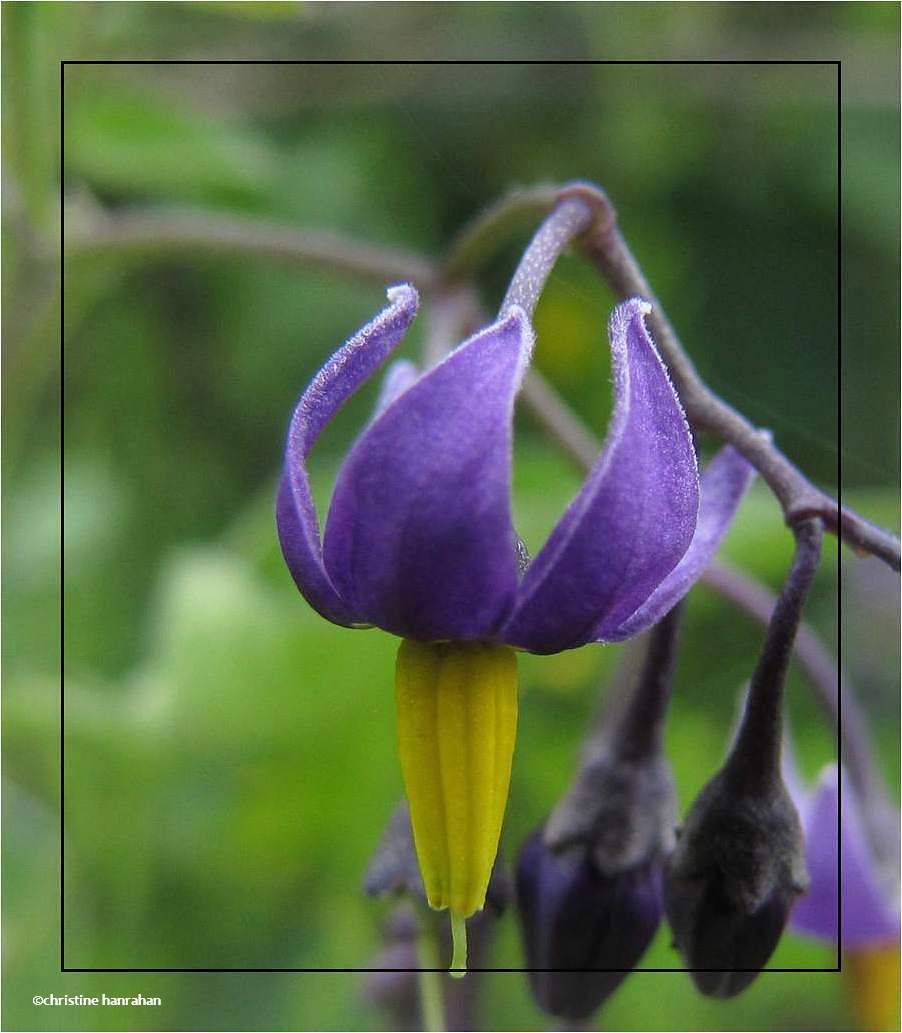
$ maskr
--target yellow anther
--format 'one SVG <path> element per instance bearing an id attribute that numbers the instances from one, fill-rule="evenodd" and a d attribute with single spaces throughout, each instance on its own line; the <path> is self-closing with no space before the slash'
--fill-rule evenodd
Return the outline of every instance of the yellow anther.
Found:
<path id="1" fill-rule="evenodd" d="M 497 849 L 508 792 L 517 718 L 517 677 L 515 652 L 508 647 L 473 643 L 428 644 L 406 640 L 399 647 L 396 671 L 399 747 L 415 845 L 428 903 L 435 909 L 447 908 L 461 920 L 482 908 Z"/>

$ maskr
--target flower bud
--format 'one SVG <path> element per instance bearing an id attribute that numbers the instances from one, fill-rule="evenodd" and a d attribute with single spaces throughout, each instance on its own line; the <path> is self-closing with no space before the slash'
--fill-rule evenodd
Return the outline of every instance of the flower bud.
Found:
<path id="1" fill-rule="evenodd" d="M 540 1006 L 551 1014 L 572 1020 L 585 1018 L 600 1006 L 638 962 L 654 936 L 662 915 L 662 883 L 664 862 L 673 845 L 676 804 L 670 768 L 662 752 L 663 725 L 673 678 L 679 622 L 678 607 L 659 623 L 649 637 L 640 666 L 627 663 L 601 725 L 588 737 L 578 775 L 539 833 L 532 836 L 521 853 L 517 882 L 519 909 L 529 968 L 531 987 Z"/>
<path id="2" fill-rule="evenodd" d="M 808 885 L 800 820 L 781 776 L 782 704 L 786 674 L 803 607 L 819 558 L 823 528 L 818 520 L 807 520 L 795 527 L 796 548 L 790 570 L 768 624 L 764 644 L 751 679 L 736 734 L 723 767 L 702 790 L 687 816 L 685 827 L 669 863 L 665 881 L 665 906 L 676 946 L 684 957 L 697 988 L 706 995 L 723 998 L 735 996 L 753 982 L 776 948 L 795 901 Z"/>
<path id="3" fill-rule="evenodd" d="M 571 1020 L 588 1017 L 611 994 L 641 958 L 655 934 L 662 915 L 662 885 L 664 858 L 671 846 L 674 817 L 674 795 L 668 765 L 659 755 L 635 763 L 605 752 L 585 766 L 542 830 L 532 835 L 521 852 L 517 875 L 517 897 L 531 986 L 539 1006 L 551 1014 Z"/>
<path id="4" fill-rule="evenodd" d="M 752 983 L 775 949 L 797 897 L 806 890 L 807 880 L 800 821 L 787 791 L 779 777 L 753 790 L 745 788 L 728 765 L 706 785 L 691 809 L 668 866 L 665 881 L 665 907 L 677 949 L 682 953 L 697 989 L 705 995 L 721 998 L 734 997 Z"/>
<path id="5" fill-rule="evenodd" d="M 552 1015 L 571 1020 L 585 1019 L 603 1003 L 640 959 L 659 926 L 662 909 L 662 866 L 659 858 L 610 877 L 600 873 L 589 850 L 576 846 L 559 853 L 545 844 L 541 830 L 529 837 L 521 853 L 517 873 L 517 894 L 531 988 L 539 1006 Z"/>

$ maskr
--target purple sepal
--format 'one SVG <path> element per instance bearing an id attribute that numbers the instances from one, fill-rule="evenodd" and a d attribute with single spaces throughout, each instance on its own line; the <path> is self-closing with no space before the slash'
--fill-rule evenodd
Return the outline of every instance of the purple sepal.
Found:
<path id="1" fill-rule="evenodd" d="M 426 640 L 497 639 L 497 630 L 511 609 L 518 582 L 517 550 L 510 509 L 513 403 L 532 349 L 533 333 L 524 313 L 516 307 L 504 318 L 477 333 L 395 398 L 359 437 L 339 473 L 325 529 L 323 558 L 333 584 L 358 618 L 407 638 Z"/>
<path id="2" fill-rule="evenodd" d="M 678 603 L 701 576 L 722 541 L 755 474 L 754 468 L 731 446 L 726 446 L 713 457 L 700 478 L 700 504 L 697 524 L 689 547 L 681 560 L 634 613 L 618 627 L 613 628 L 604 620 L 596 627 L 594 636 L 597 641 L 616 642 L 635 636 L 658 622 Z"/>
<path id="3" fill-rule="evenodd" d="M 355 334 L 324 365 L 300 398 L 290 422 L 276 510 L 277 529 L 285 561 L 300 591 L 311 606 L 333 623 L 349 626 L 360 622 L 353 610 L 337 591 L 324 566 L 316 513 L 306 467 L 307 456 L 326 423 L 347 400 L 377 369 L 403 337 L 417 311 L 418 297 L 416 290 L 407 283 L 387 289 L 390 304 Z"/>
<path id="4" fill-rule="evenodd" d="M 614 410 L 606 445 L 583 487 L 527 570 L 520 587 L 515 611 L 503 631 L 504 640 L 536 653 L 553 653 L 592 641 L 598 627 L 618 628 L 656 589 L 686 553 L 695 530 L 699 504 L 698 475 L 694 447 L 683 410 L 643 321 L 651 306 L 639 299 L 631 299 L 616 307 L 609 325 L 615 398 Z"/>

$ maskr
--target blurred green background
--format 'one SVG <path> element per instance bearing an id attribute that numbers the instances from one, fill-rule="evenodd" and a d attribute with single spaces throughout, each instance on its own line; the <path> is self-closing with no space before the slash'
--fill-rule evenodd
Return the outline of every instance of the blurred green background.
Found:
<path id="1" fill-rule="evenodd" d="M 65 68 L 65 167 L 59 171 L 59 60 L 446 58 L 842 58 L 844 63 L 843 497 L 880 523 L 897 526 L 898 415 L 899 11 L 895 4 L 72 4 L 4 3 L 4 648 L 5 1029 L 390 1029 L 392 1020 L 364 1000 L 360 974 L 100 974 L 59 972 L 59 339 L 58 222 L 61 183 L 71 247 L 65 258 L 65 963 L 71 967 L 366 967 L 379 948 L 379 923 L 389 906 L 361 895 L 364 866 L 402 787 L 394 747 L 391 638 L 379 632 L 347 632 L 318 619 L 297 595 L 278 553 L 271 508 L 286 422 L 296 396 L 328 354 L 381 304 L 382 287 L 244 254 L 175 252 L 151 238 L 129 251 L 96 241 L 110 213 L 169 210 L 319 228 L 437 256 L 471 215 L 515 185 L 587 177 L 609 190 L 625 233 L 709 383 L 775 435 L 788 454 L 830 491 L 838 485 L 836 69 L 824 65 L 586 65 L 71 64 Z M 551 808 L 572 774 L 583 732 L 623 649 L 599 647 L 524 661 L 521 726 L 505 835 L 507 858 Z M 641 1030 L 843 1030 L 856 1022 L 847 988 L 835 975 L 765 975 L 734 1003 L 702 1000 L 680 973 L 630 977 L 597 1018 L 598 1027 Z M 668 741 L 684 809 L 715 768 L 761 632 L 703 586 L 692 593 Z M 599 434 L 609 407 L 604 326 L 613 298 L 577 258 L 563 259 L 538 312 L 538 365 Z M 891 784 L 898 770 L 897 581 L 879 563 L 844 556 L 843 658 L 868 710 Z M 534 553 L 579 481 L 527 416 L 517 424 L 517 523 Z M 776 587 L 791 547 L 769 494 L 756 488 L 725 546 L 729 559 Z M 485 976 L 482 1029 L 551 1029 L 530 1000 L 523 975 Z M 803 770 L 811 776 L 831 757 L 831 735 L 797 672 L 788 697 Z M 341 456 L 370 409 L 374 384 L 334 421 L 315 452 L 314 477 L 322 506 Z M 34 1008 L 33 994 L 135 994 L 162 996 L 162 1009 Z M 810 619 L 835 646 L 837 547 L 829 540 Z M 529 227 L 502 245 L 478 283 L 487 306 L 497 303 Z M 831 948 L 787 935 L 773 965 L 831 967 Z M 522 964 L 513 914 L 502 922 L 493 964 Z M 663 929 L 644 963 L 678 966 Z M 422 326 L 403 349 L 416 356 Z"/>

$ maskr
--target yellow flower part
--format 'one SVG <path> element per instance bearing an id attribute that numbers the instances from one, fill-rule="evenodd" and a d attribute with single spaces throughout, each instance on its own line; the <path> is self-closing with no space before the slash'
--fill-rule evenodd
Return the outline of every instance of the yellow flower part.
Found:
<path id="1" fill-rule="evenodd" d="M 848 948 L 843 949 L 843 972 L 851 999 L 851 1003 L 861 1029 L 867 1031 L 885 1031 L 899 1028 L 900 972 L 900 952 L 898 944 L 890 943 L 882 946 Z"/>
<path id="2" fill-rule="evenodd" d="M 465 919 L 482 908 L 497 850 L 508 792 L 517 721 L 517 672 L 515 651 L 508 647 L 472 642 L 431 644 L 404 639 L 398 651 L 396 673 L 399 749 L 417 856 L 429 905 L 435 909 L 450 909 L 455 943 L 454 969 L 460 967 Z"/>

